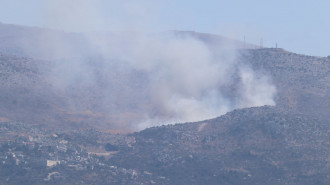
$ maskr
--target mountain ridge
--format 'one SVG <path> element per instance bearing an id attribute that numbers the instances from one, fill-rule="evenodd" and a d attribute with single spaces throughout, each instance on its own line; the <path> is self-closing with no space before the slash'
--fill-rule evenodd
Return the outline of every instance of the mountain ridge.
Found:
<path id="1" fill-rule="evenodd" d="M 117 112 L 109 116 L 109 112 L 105 112 L 96 107 L 103 102 L 102 96 L 108 92 L 102 90 L 104 84 L 120 84 L 121 81 L 127 81 L 130 83 L 141 84 L 144 73 L 131 72 L 127 78 L 119 79 L 115 75 L 108 75 L 106 69 L 101 68 L 103 64 L 102 58 L 89 59 L 87 64 L 93 73 L 97 74 L 99 79 L 95 85 L 88 87 L 83 84 L 70 85 L 70 89 L 75 89 L 76 92 L 58 89 L 54 89 L 56 75 L 51 68 L 66 61 L 56 61 L 41 59 L 35 59 L 27 56 L 12 56 L 11 52 L 7 52 L 3 49 L 6 45 L 1 44 L 1 39 L 7 39 L 0 30 L 0 51 L 1 55 L 2 87 L 2 104 L 8 106 L 3 106 L 0 116 L 13 120 L 39 123 L 40 124 L 48 121 L 55 124 L 68 125 L 79 125 L 79 123 L 84 122 L 89 125 L 93 124 L 100 129 L 110 130 L 105 126 L 113 121 L 123 123 L 130 122 L 136 119 L 142 119 L 139 112 L 130 112 L 132 109 L 125 109 L 121 112 Z M 329 85 L 330 78 L 329 69 L 330 62 L 328 58 L 314 57 L 292 53 L 280 48 L 262 48 L 260 49 L 239 49 L 238 61 L 246 63 L 261 74 L 266 73 L 271 79 L 277 88 L 278 93 L 276 99 L 277 104 L 284 109 L 290 109 L 307 114 L 314 115 L 327 120 L 330 120 L 329 116 L 330 104 L 328 100 L 330 98 Z M 196 32 L 176 32 L 180 37 L 192 35 L 203 42 L 209 47 L 217 48 L 217 42 L 211 40 L 216 36 L 205 34 L 200 34 Z M 133 106 L 137 99 L 144 98 L 138 96 L 135 98 L 127 100 L 127 104 Z M 137 92 L 132 88 L 128 88 L 125 86 L 119 86 L 124 90 L 131 94 Z M 227 94 L 233 96 L 231 90 L 239 87 L 229 87 Z M 127 70 L 119 66 L 109 66 L 112 68 L 118 68 L 121 70 Z M 143 86 L 139 85 L 137 91 L 144 91 Z M 15 114 L 14 109 L 23 111 L 19 114 Z M 64 69 L 68 74 L 71 73 L 69 64 L 68 69 Z M 122 95 L 122 91 L 114 95 L 114 97 Z M 65 102 L 74 102 L 75 106 L 70 105 Z M 21 97 L 19 101 L 15 100 L 17 97 Z M 45 114 L 38 114 L 41 110 Z M 16 42 L 11 41 L 14 47 Z M 33 110 L 39 106 L 41 109 Z M 109 128 L 115 130 L 121 128 Z M 148 109 L 148 107 L 144 107 L 141 109 Z M 25 27 L 18 27 L 24 30 Z M 116 102 L 116 104 L 121 104 L 121 102 Z M 107 79 L 115 79 L 110 81 Z M 11 108 L 6 110 L 6 107 Z M 17 92 L 16 96 L 13 95 Z"/>
<path id="2" fill-rule="evenodd" d="M 145 89 L 142 82 L 146 79 L 144 74 L 134 70 L 126 74 L 125 78 L 120 78 L 115 74 L 109 74 L 109 69 L 125 72 L 128 68 L 124 66 L 116 65 L 105 67 L 103 57 L 88 58 L 87 65 L 98 78 L 97 83 L 88 86 L 81 79 L 83 75 L 60 88 L 55 88 L 57 76 L 48 75 L 56 64 L 67 60 L 48 60 L 54 53 L 45 53 L 32 58 L 34 51 L 22 52 L 16 48 L 15 38 L 6 39 L 0 26 L 0 164 L 0 183 L 7 184 L 181 184 L 203 184 L 246 185 L 259 184 L 280 185 L 284 184 L 297 185 L 326 185 L 330 183 L 330 162 L 329 158 L 330 150 L 330 57 L 317 57 L 295 54 L 279 48 L 239 49 L 237 61 L 247 65 L 256 71 L 256 76 L 265 74 L 277 88 L 276 105 L 236 109 L 216 118 L 201 121 L 151 127 L 138 131 L 133 129 L 127 134 L 114 134 L 107 131 L 127 129 L 127 123 L 138 120 L 141 112 L 150 109 L 148 105 L 140 107 L 136 106 L 140 98 L 146 98 L 136 93 Z M 201 39 L 210 48 L 216 51 L 218 46 L 212 42 L 212 37 L 194 32 L 187 32 Z M 108 102 L 115 104 L 115 108 L 109 106 L 104 109 L 100 106 L 104 101 L 103 96 L 115 91 L 114 85 L 119 89 Z M 230 98 L 235 100 L 238 83 L 234 83 L 224 91 Z M 119 107 L 124 103 L 116 99 L 125 93 L 135 95 L 126 101 L 130 107 Z M 70 74 L 75 71 L 72 66 L 65 66 L 63 70 Z M 122 123 L 124 127 L 111 127 L 115 122 Z M 82 45 L 77 51 L 87 51 Z M 104 90 L 108 83 L 111 91 Z M 120 86 L 121 82 L 129 82 L 125 85 Z M 178 34 L 188 34 L 182 31 Z M 34 39 L 29 38 L 32 44 Z M 79 74 L 86 71 L 78 71 Z"/>

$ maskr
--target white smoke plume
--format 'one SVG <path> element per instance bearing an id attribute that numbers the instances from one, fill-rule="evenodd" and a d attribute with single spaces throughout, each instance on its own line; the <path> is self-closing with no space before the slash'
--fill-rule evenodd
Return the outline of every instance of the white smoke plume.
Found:
<path id="1" fill-rule="evenodd" d="M 104 19 L 100 13 L 98 1 L 84 0 L 72 0 L 68 1 L 60 0 L 46 2 L 45 21 L 52 27 L 61 26 L 69 30 L 80 31 L 92 31 L 91 27 L 105 28 L 115 30 L 114 32 L 92 33 L 79 34 L 79 39 L 68 39 L 63 38 L 54 40 L 51 35 L 42 35 L 42 41 L 49 46 L 51 50 L 57 53 L 48 56 L 56 60 L 49 76 L 57 90 L 70 98 L 70 109 L 87 109 L 105 116 L 113 128 L 129 128 L 131 131 L 161 124 L 198 121 L 215 117 L 237 108 L 267 105 L 275 105 L 274 98 L 276 90 L 268 76 L 256 74 L 249 66 L 238 61 L 239 54 L 234 45 L 228 43 L 213 47 L 197 38 L 187 34 L 183 36 L 172 32 L 156 34 L 148 34 L 139 28 L 148 28 L 146 21 L 151 15 L 143 15 L 143 6 L 129 1 L 121 5 L 127 13 L 124 20 L 129 19 L 126 25 L 122 23 L 120 18 Z M 135 18 L 126 18 L 132 16 L 138 15 L 140 21 L 134 22 Z M 127 30 L 119 32 L 117 30 Z"/>

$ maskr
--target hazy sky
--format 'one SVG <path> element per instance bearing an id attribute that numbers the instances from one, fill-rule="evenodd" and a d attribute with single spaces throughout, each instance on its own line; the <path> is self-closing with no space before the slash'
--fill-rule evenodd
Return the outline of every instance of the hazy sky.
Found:
<path id="1" fill-rule="evenodd" d="M 274 1 L 260 0 L 206 0 L 202 1 L 192 0 L 134 0 L 123 0 L 119 1 L 109 0 L 0 0 L 0 22 L 5 23 L 54 28 L 69 31 L 94 31 L 105 30 L 109 31 L 128 30 L 154 32 L 170 30 L 187 30 L 217 34 L 241 40 L 245 37 L 247 42 L 259 44 L 262 37 L 264 46 L 269 47 L 274 47 L 276 43 L 282 48 L 299 53 L 320 56 L 326 56 L 330 55 L 330 1 L 326 0 L 278 0 Z"/>

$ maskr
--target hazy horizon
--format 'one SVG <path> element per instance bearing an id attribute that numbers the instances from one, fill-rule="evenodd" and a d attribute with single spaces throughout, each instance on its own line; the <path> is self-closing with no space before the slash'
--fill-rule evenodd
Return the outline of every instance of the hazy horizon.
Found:
<path id="1" fill-rule="evenodd" d="M 324 1 L 285 1 L 267 2 L 256 0 L 247 2 L 239 0 L 229 2 L 217 1 L 198 2 L 192 1 L 184 1 L 176 2 L 171 0 L 167 1 L 155 1 L 145 0 L 137 2 L 130 0 L 120 2 L 99 0 L 95 1 L 87 0 L 79 1 L 75 0 L 67 1 L 62 0 L 52 1 L 33 0 L 29 1 L 18 0 L 14 1 L 4 0 L 0 0 L 0 22 L 7 24 L 14 24 L 39 27 L 78 32 L 83 31 L 131 31 L 158 32 L 171 30 L 192 31 L 215 34 L 243 41 L 245 37 L 246 42 L 259 45 L 262 38 L 264 47 L 279 47 L 297 53 L 318 56 L 326 56 L 330 55 L 330 38 L 327 36 L 330 31 L 330 22 L 327 20 L 330 14 L 326 7 L 330 7 L 330 2 Z"/>

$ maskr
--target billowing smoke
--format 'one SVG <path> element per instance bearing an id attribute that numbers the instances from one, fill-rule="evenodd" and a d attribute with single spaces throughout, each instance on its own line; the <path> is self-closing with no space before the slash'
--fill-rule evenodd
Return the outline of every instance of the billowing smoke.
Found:
<path id="1" fill-rule="evenodd" d="M 189 122 L 207 119 L 221 115 L 231 110 L 238 108 L 275 104 L 273 97 L 275 93 L 275 88 L 270 82 L 269 77 L 255 72 L 246 64 L 237 61 L 238 53 L 233 47 L 221 47 L 216 51 L 212 51 L 207 44 L 189 35 L 185 36 L 177 36 L 174 32 L 154 35 L 136 34 L 112 34 L 100 36 L 96 35 L 85 35 L 91 48 L 87 56 L 83 55 L 79 58 L 69 58 L 56 63 L 52 74 L 57 83 L 56 87 L 60 89 L 66 89 L 69 93 L 78 94 L 83 97 L 78 101 L 86 101 L 86 104 L 94 104 L 89 99 L 96 94 L 98 96 L 100 112 L 117 116 L 113 123 L 121 126 L 139 129 L 154 125 L 181 122 Z M 95 90 L 94 94 L 84 93 L 85 89 Z M 79 92 L 69 92 L 75 88 Z M 118 119 L 123 121 L 117 123 Z M 82 107 L 80 104 L 75 107 Z"/>
<path id="2" fill-rule="evenodd" d="M 215 117 L 237 108 L 267 105 L 275 105 L 274 98 L 276 90 L 269 77 L 256 72 L 247 64 L 238 60 L 239 54 L 235 44 L 230 43 L 212 44 L 188 33 L 182 34 L 171 32 L 152 34 L 137 29 L 121 32 L 117 31 L 138 27 L 129 25 L 122 26 L 114 32 L 75 34 L 68 35 L 59 39 L 54 39 L 53 34 L 41 34 L 42 41 L 50 48 L 42 56 L 53 60 L 53 65 L 47 77 L 54 86 L 54 89 L 67 98 L 68 105 L 67 109 L 71 111 L 89 111 L 96 115 L 102 115 L 104 120 L 108 120 L 106 127 L 135 130 L 161 124 L 198 121 Z M 110 29 L 115 27 L 103 25 L 110 22 L 103 18 L 93 1 L 50 1 L 47 11 L 51 8 L 51 13 L 47 13 L 47 21 L 56 24 L 64 24 L 76 31 L 88 27 L 99 26 Z M 135 6 L 129 0 L 130 6 L 123 7 L 134 7 L 132 11 L 140 13 L 139 6 Z M 46 53 L 50 50 L 57 52 Z"/>

